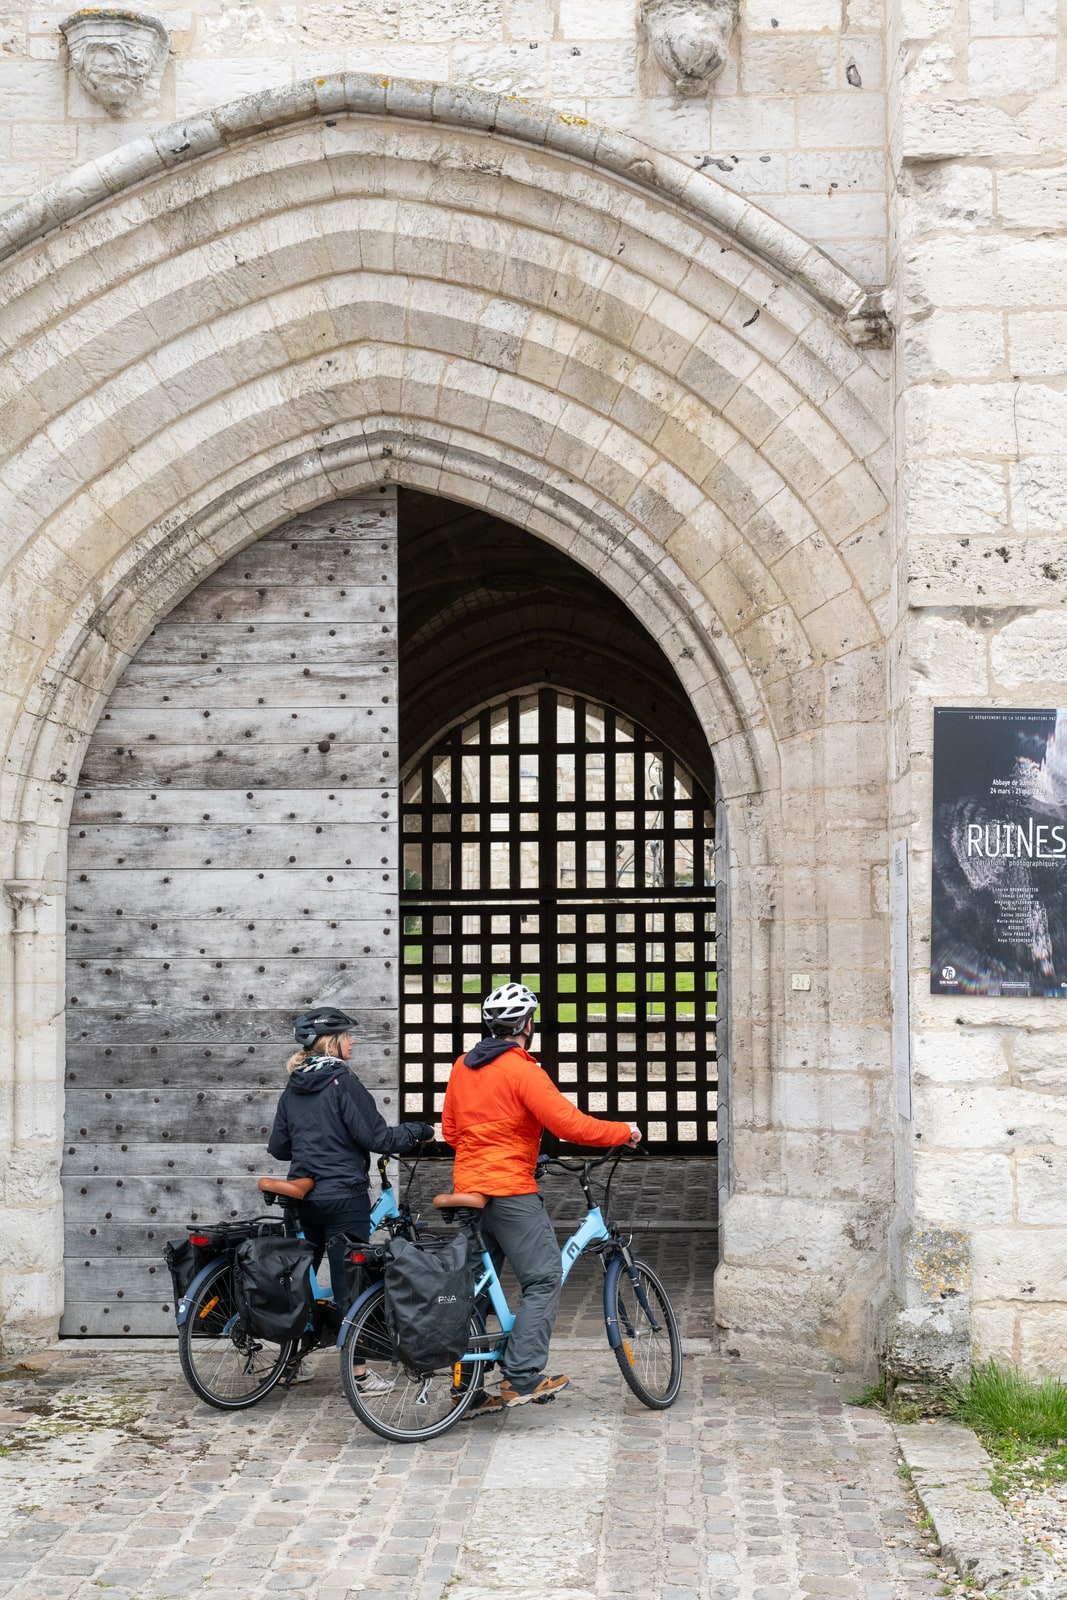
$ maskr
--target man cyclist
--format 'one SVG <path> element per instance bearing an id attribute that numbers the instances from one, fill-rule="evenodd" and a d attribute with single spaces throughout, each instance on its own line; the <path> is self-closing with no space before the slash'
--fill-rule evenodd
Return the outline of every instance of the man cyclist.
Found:
<path id="1" fill-rule="evenodd" d="M 489 1196 L 481 1221 L 486 1243 L 495 1261 L 507 1258 L 523 1293 L 507 1346 L 499 1394 L 486 1393 L 466 1412 L 468 1417 L 490 1414 L 532 1401 L 544 1403 L 569 1384 L 565 1375 L 547 1376 L 544 1370 L 561 1291 L 560 1248 L 533 1176 L 543 1129 L 570 1143 L 599 1146 L 637 1145 L 642 1135 L 636 1126 L 587 1116 L 568 1101 L 529 1052 L 538 997 L 520 982 L 507 982 L 487 996 L 481 1008 L 487 1037 L 455 1062 L 450 1075 L 442 1112 L 442 1138 L 455 1149 L 454 1191 Z"/>

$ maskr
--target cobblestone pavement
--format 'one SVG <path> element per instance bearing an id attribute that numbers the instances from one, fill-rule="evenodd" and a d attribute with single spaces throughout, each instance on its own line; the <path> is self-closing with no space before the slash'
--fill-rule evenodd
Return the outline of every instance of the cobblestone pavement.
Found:
<path id="1" fill-rule="evenodd" d="M 340 1393 L 333 1353 L 320 1354 L 315 1381 L 232 1417 L 198 1403 L 180 1377 L 175 1344 L 65 1345 L 3 1372 L 0 1409 L 0 1594 L 13 1600 L 154 1600 L 195 1594 L 250 1600 L 296 1592 L 324 1600 L 381 1600 L 401 1594 L 423 1600 L 580 1600 L 629 1594 L 664 1600 L 890 1599 L 938 1592 L 886 1419 L 844 1403 L 857 1386 L 846 1378 L 761 1369 L 711 1354 L 705 1340 L 691 1341 L 682 1396 L 670 1413 L 647 1412 L 625 1390 L 601 1338 L 568 1337 L 554 1345 L 554 1368 L 570 1372 L 572 1387 L 552 1404 L 462 1425 L 444 1438 L 421 1447 L 388 1445 L 358 1426 Z"/>

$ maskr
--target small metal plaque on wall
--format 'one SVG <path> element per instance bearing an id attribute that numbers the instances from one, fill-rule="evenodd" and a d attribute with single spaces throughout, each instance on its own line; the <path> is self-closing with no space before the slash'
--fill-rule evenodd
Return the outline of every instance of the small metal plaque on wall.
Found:
<path id="1" fill-rule="evenodd" d="M 956 996 L 1067 997 L 1067 710 L 974 708 L 936 708 L 934 712 L 931 941 L 931 993 Z"/>

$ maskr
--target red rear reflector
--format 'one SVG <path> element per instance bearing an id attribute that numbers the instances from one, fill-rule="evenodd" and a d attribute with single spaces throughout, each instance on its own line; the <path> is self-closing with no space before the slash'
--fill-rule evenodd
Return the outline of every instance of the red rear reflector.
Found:
<path id="1" fill-rule="evenodd" d="M 351 1252 L 348 1258 L 351 1263 L 356 1264 L 363 1264 L 366 1259 L 365 1254 L 358 1252 Z"/>
<path id="2" fill-rule="evenodd" d="M 191 1234 L 188 1241 L 194 1246 L 202 1247 L 210 1244 L 210 1236 L 203 1234 Z"/>

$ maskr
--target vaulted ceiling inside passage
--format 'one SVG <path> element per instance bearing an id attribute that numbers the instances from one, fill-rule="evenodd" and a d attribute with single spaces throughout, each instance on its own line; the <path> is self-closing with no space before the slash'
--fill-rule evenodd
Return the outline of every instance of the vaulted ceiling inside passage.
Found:
<path id="1" fill-rule="evenodd" d="M 710 791 L 714 786 L 708 742 L 668 659 L 630 611 L 592 573 L 534 535 L 489 514 L 417 491 L 399 490 L 399 582 L 401 761 L 405 763 L 465 711 L 530 684 L 544 683 L 575 691 L 619 710 L 659 733 Z"/>

